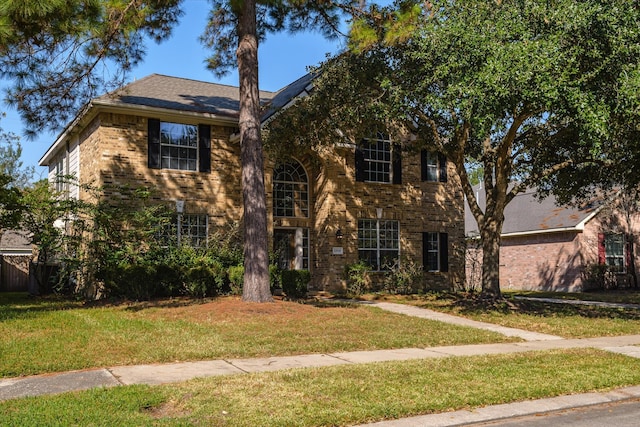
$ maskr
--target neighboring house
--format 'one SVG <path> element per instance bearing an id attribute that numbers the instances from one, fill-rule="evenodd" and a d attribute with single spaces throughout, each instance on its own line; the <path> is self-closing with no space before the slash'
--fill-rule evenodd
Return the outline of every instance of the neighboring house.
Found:
<path id="1" fill-rule="evenodd" d="M 529 190 L 516 196 L 507 206 L 501 238 L 500 257 L 500 289 L 560 291 L 579 291 L 603 285 L 624 287 L 633 285 L 633 277 L 638 260 L 634 253 L 633 237 L 640 235 L 640 218 L 637 212 L 629 212 L 630 220 L 625 219 L 625 210 L 620 208 L 619 198 L 605 203 L 600 199 L 585 203 L 580 207 L 558 206 L 553 195 L 539 201 L 535 196 L 535 190 Z M 465 202 L 465 229 L 468 240 L 466 270 L 467 286 L 479 283 L 481 263 L 481 250 L 479 245 L 477 224 Z M 602 269 L 593 266 L 604 266 L 609 272 L 607 284 L 593 282 L 595 272 Z M 475 187 L 480 206 L 485 204 L 484 190 Z"/>
<path id="2" fill-rule="evenodd" d="M 343 144 L 323 148 L 276 164 L 267 158 L 265 170 L 269 228 L 272 247 L 280 249 L 280 267 L 291 269 L 309 269 L 312 277 L 311 290 L 330 290 L 342 285 L 344 267 L 363 258 L 377 271 L 396 258 L 413 260 L 425 266 L 425 279 L 430 286 L 449 288 L 463 283 L 464 260 L 463 198 L 458 178 L 452 165 L 436 154 L 402 152 L 385 133 L 371 132 L 374 136 L 355 144 Z M 238 126 L 239 88 L 154 74 L 132 83 L 113 93 L 96 98 L 68 125 L 40 160 L 40 166 L 49 166 L 49 179 L 55 183 L 57 174 L 76 175 L 80 184 L 146 186 L 153 189 L 158 202 L 174 206 L 176 201 L 185 201 L 182 227 L 194 243 L 205 242 L 210 234 L 243 219 Z M 273 116 L 279 109 L 288 107 L 311 89 L 312 77 L 306 76 L 277 92 L 260 92 L 265 112 L 263 121 Z M 58 189 L 77 199 L 89 197 L 80 185 L 59 184 Z M 122 197 L 106 190 L 104 197 Z"/>
<path id="3" fill-rule="evenodd" d="M 0 291 L 20 292 L 28 290 L 30 263 L 32 259 L 32 245 L 28 236 L 25 232 L 17 230 L 5 230 L 0 239 Z"/>

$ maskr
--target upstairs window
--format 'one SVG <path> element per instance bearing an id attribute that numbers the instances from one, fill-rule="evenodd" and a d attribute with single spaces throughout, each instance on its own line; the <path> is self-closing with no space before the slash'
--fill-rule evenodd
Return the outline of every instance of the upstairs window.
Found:
<path id="1" fill-rule="evenodd" d="M 67 179 L 66 174 L 67 176 L 67 171 L 65 167 L 65 157 L 60 157 L 55 164 L 54 173 L 55 173 L 54 178 L 55 188 L 56 192 L 61 193 L 66 192 L 67 188 Z"/>
<path id="2" fill-rule="evenodd" d="M 148 167 L 156 169 L 168 169 L 206 172 L 210 171 L 211 146 L 210 141 L 210 125 L 195 125 L 165 122 L 154 119 L 148 119 Z"/>
<path id="3" fill-rule="evenodd" d="M 275 167 L 273 174 L 273 215 L 276 217 L 308 217 L 309 203 L 308 178 L 303 166 L 298 162 L 293 160 Z"/>
<path id="4" fill-rule="evenodd" d="M 160 127 L 161 157 L 161 167 L 167 169 L 172 169 L 196 171 L 197 169 L 198 146 L 197 141 L 197 126 L 173 123 L 161 122 Z"/>
<path id="5" fill-rule="evenodd" d="M 356 177 L 356 181 L 364 182 L 401 184 L 401 162 L 400 147 L 393 144 L 388 135 L 378 132 L 374 138 L 368 138 L 363 140 L 356 149 L 355 155 Z"/>
<path id="6" fill-rule="evenodd" d="M 421 150 L 421 171 L 422 181 L 433 182 L 447 182 L 447 166 L 446 157 L 442 154 L 425 150 Z"/>

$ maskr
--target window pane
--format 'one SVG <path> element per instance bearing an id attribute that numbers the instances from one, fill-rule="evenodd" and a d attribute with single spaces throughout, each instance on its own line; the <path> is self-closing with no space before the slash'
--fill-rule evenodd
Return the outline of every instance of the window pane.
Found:
<path id="1" fill-rule="evenodd" d="M 309 195 L 308 190 L 308 179 L 305 170 L 299 162 L 295 161 L 291 161 L 275 167 L 273 174 L 273 206 L 274 216 L 304 217 L 308 217 L 308 199 Z"/>
<path id="2" fill-rule="evenodd" d="M 612 267 L 616 271 L 621 272 L 625 271 L 624 235 L 620 234 L 607 234 L 605 237 L 605 260 L 606 264 Z"/>
<path id="3" fill-rule="evenodd" d="M 431 232 L 426 234 L 428 234 L 426 247 L 422 249 L 427 252 L 427 264 L 425 267 L 427 271 L 433 271 L 431 272 L 439 271 L 439 233 Z"/>
<path id="4" fill-rule="evenodd" d="M 381 133 L 377 133 L 377 138 L 365 140 L 361 148 L 363 152 L 364 162 L 364 176 L 366 181 L 374 182 L 391 183 L 390 173 L 391 169 L 391 143 L 387 136 Z"/>
<path id="5" fill-rule="evenodd" d="M 377 271 L 390 268 L 399 256 L 399 221 L 375 220 L 364 219 L 358 221 L 358 239 L 359 259 L 364 261 Z"/>
<path id="6" fill-rule="evenodd" d="M 439 178 L 438 177 L 439 166 L 438 161 L 438 157 L 437 153 L 427 152 L 426 161 L 427 181 L 437 182 Z"/>
<path id="7" fill-rule="evenodd" d="M 162 167 L 166 168 L 182 170 L 197 170 L 197 157 L 198 153 L 197 146 L 197 126 L 183 124 L 164 122 L 160 122 L 160 129 Z"/>

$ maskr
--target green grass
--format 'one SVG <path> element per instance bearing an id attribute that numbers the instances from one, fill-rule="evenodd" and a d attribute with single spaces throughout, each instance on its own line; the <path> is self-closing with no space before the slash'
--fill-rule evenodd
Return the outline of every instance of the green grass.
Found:
<path id="1" fill-rule="evenodd" d="M 248 304 L 233 298 L 222 298 L 211 301 L 168 300 L 151 303 L 107 305 L 103 304 L 87 305 L 77 302 L 54 298 L 34 299 L 22 294 L 0 294 L 0 378 L 97 367 L 163 362 L 254 357 L 380 349 L 515 341 L 497 334 L 399 315 L 360 305 L 301 304 L 292 302 L 277 302 L 273 304 Z"/>
<path id="2" fill-rule="evenodd" d="M 514 299 L 510 293 L 505 293 L 505 300 L 490 305 L 471 294 L 433 293 L 420 296 L 398 297 L 382 297 L 395 302 L 406 303 L 430 309 L 458 315 L 480 321 L 568 338 L 579 338 L 627 335 L 640 333 L 640 309 L 632 308 L 609 308 L 581 305 L 551 303 L 540 301 Z M 560 297 L 564 294 L 554 294 Z"/>
<path id="3" fill-rule="evenodd" d="M 573 300 L 590 301 L 599 301 L 615 303 L 636 304 L 640 305 L 640 291 L 630 290 L 622 290 L 597 291 L 585 292 L 570 292 L 566 293 L 560 292 L 530 291 L 506 291 L 502 293 L 506 296 L 521 296 L 535 298 L 547 298 Z"/>
<path id="4" fill-rule="evenodd" d="M 0 425 L 19 426 L 60 425 L 147 425 L 170 426 L 203 425 L 220 426 L 320 426 L 347 425 L 531 399 L 614 388 L 640 383 L 640 360 L 590 349 L 580 349 L 522 354 L 448 358 L 297 370 L 194 380 L 184 383 L 153 387 L 137 386 L 95 390 L 52 396 L 18 399 L 0 403 Z"/>

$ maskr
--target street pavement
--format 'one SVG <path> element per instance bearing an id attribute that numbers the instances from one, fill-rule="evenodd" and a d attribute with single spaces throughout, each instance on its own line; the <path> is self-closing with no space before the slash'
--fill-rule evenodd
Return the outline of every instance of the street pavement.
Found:
<path id="1" fill-rule="evenodd" d="M 398 313 L 497 332 L 509 336 L 522 338 L 522 342 L 365 351 L 244 359 L 235 359 L 113 367 L 6 379 L 0 380 L 0 401 L 22 397 L 61 393 L 100 387 L 113 387 L 122 385 L 141 384 L 154 385 L 185 381 L 195 378 L 273 371 L 296 368 L 319 367 L 378 362 L 510 353 L 557 349 L 580 348 L 595 348 L 640 358 L 640 335 L 578 339 L 566 339 L 556 336 L 503 327 L 411 306 L 382 302 L 366 302 L 382 309 Z M 379 422 L 370 425 L 380 427 L 444 426 L 462 425 L 518 416 L 522 416 L 562 409 L 640 398 L 640 386 L 627 388 L 601 393 L 592 393 L 485 407 L 470 411 L 460 411 Z"/>

